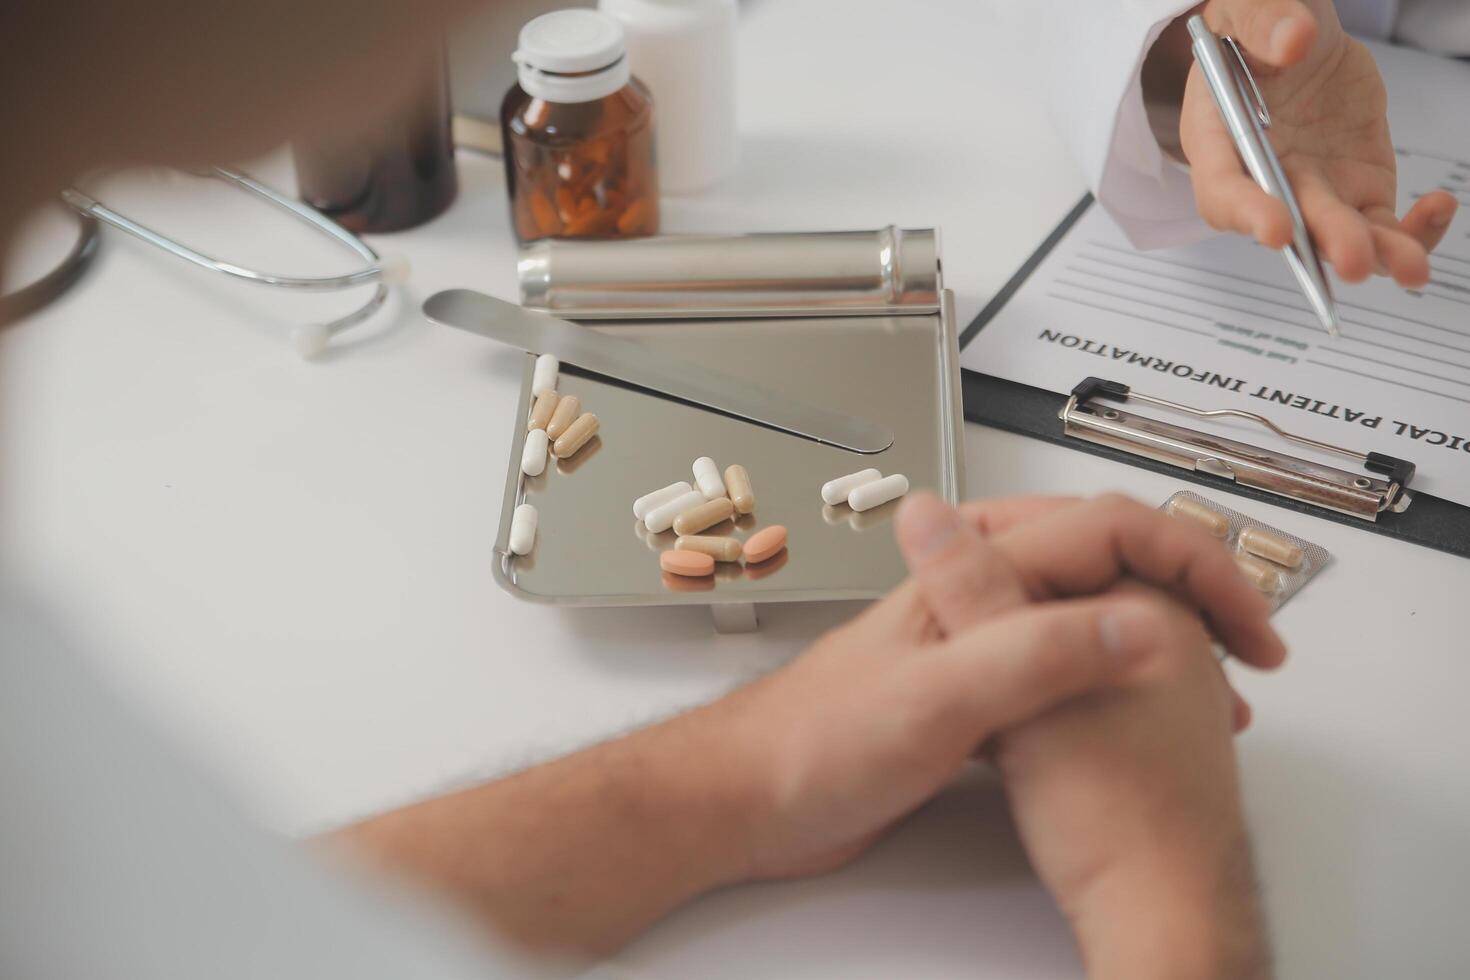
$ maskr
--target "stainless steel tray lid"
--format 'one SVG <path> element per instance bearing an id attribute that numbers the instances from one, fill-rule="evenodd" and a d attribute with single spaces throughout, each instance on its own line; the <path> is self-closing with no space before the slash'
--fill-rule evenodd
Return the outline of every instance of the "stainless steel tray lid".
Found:
<path id="1" fill-rule="evenodd" d="M 589 319 L 925 313 L 938 312 L 942 287 L 938 235 L 933 229 L 904 230 L 890 226 L 874 231 L 724 235 L 674 235 L 622 240 L 543 240 L 522 248 L 517 268 L 523 306 Z"/>

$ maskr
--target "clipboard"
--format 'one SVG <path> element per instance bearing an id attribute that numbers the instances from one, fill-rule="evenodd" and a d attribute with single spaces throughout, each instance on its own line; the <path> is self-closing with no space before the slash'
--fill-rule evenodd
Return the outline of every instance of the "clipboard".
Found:
<path id="1" fill-rule="evenodd" d="M 1309 464 L 1273 449 L 1280 437 L 1261 441 L 1271 446 L 1246 457 L 1290 473 L 1292 463 L 1302 463 L 1306 469 L 1285 481 L 1258 478 L 1232 462 L 1224 439 L 1194 432 L 1171 417 L 1170 408 L 1198 415 L 1212 414 L 1208 405 L 1197 409 L 1157 399 L 1099 378 L 1082 379 L 1072 392 L 1060 393 L 965 369 L 961 381 L 965 419 L 1058 444 L 1195 483 L 1470 559 L 1470 508 L 1412 489 L 1413 462 L 1340 447 L 1326 447 L 1357 458 L 1365 465 L 1355 473 L 1345 467 L 1333 482 L 1377 498 L 1376 506 L 1368 499 L 1351 502 L 1313 483 Z M 961 349 L 998 314 L 1095 201 L 1086 194 L 959 336 Z M 1143 433 L 1156 434 L 1173 440 L 1162 448 L 1149 446 Z M 1132 400 L 1166 410 L 1134 414 Z M 1277 433 L 1282 432 L 1268 419 L 1263 423 Z M 1128 429 L 1123 433 L 1102 431 L 1118 427 Z M 1244 449 L 1255 449 L 1242 443 L 1231 444 Z M 1301 440 L 1322 449 L 1322 444 Z"/>

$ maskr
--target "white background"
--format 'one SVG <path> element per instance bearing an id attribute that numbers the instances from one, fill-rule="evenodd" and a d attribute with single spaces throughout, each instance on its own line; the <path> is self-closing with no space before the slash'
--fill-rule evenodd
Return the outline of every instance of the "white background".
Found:
<path id="1" fill-rule="evenodd" d="M 9 565 L 45 589 L 63 617 L 105 657 L 103 668 L 231 783 L 264 821 L 304 833 L 483 774 L 501 772 L 670 713 L 784 661 L 852 609 L 832 606 L 767 608 L 759 635 L 715 637 L 702 610 L 564 612 L 517 603 L 493 587 L 489 563 L 517 389 L 514 356 L 419 320 L 415 303 L 436 289 L 466 285 L 513 298 L 513 253 L 498 163 L 463 156 L 461 200 L 434 224 L 377 242 L 412 258 L 415 274 L 400 307 L 318 364 L 294 360 L 283 327 L 319 305 L 235 289 L 111 234 L 87 280 L 62 302 L 2 336 L 0 522 Z M 1470 969 L 1461 923 L 1470 892 L 1464 827 L 1470 822 L 1470 729 L 1461 700 L 1470 683 L 1461 613 L 1470 582 L 1467 562 L 1253 502 L 1236 506 L 1328 547 L 1338 561 L 1278 615 L 1294 657 L 1276 677 L 1239 677 L 1258 718 L 1240 743 L 1249 809 L 1283 976 L 1453 976 Z M 733 181 L 702 198 L 667 203 L 666 231 L 717 231 L 942 226 L 946 272 L 966 322 L 1083 191 L 1009 47 L 982 4 L 959 0 L 860 5 L 829 0 L 766 0 L 745 9 L 741 41 L 742 165 Z M 618 958 L 634 977 L 1053 977 L 1080 971 L 1065 927 L 1026 868 L 994 787 L 976 782 L 944 796 L 847 871 L 815 881 L 730 889 L 681 911 Z M 231 197 L 216 199 L 190 184 L 137 178 L 113 187 L 117 201 L 240 260 L 293 271 L 322 265 L 322 252 Z M 968 426 L 969 484 L 973 494 L 1125 490 L 1157 503 L 1180 483 L 1057 447 Z M 288 180 L 278 159 L 260 173 Z"/>

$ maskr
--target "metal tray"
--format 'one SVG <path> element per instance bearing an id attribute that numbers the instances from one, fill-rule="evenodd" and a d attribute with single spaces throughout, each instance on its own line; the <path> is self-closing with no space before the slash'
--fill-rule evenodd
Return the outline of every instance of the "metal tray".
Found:
<path id="1" fill-rule="evenodd" d="M 630 388 L 564 365 L 557 389 L 600 417 L 600 433 L 571 460 L 551 459 L 540 477 L 524 477 L 519 470 L 534 358 L 527 355 L 521 393 L 523 412 L 515 424 L 495 560 L 495 579 L 509 592 L 527 600 L 562 605 L 598 606 L 751 603 L 874 598 L 889 590 L 907 574 L 890 526 L 897 501 L 861 514 L 823 504 L 818 489 L 834 477 L 868 467 L 908 475 L 912 489 L 930 489 L 955 502 L 963 495 L 962 403 L 952 295 L 945 291 L 938 313 L 917 315 L 621 321 L 585 325 L 664 346 L 678 355 L 836 409 L 881 420 L 896 433 L 892 447 L 871 456 L 836 449 Z M 691 462 L 705 454 L 723 467 L 740 462 L 750 473 L 758 504 L 754 514 L 704 532 L 745 537 L 759 527 L 782 523 L 790 532 L 786 553 L 762 564 L 720 563 L 712 579 L 684 579 L 661 572 L 657 552 L 674 547 L 675 533 L 650 534 L 631 514 L 634 498 L 677 480 L 692 481 Z M 530 556 L 511 556 L 507 542 L 514 507 L 529 502 L 539 510 L 538 538 Z"/>

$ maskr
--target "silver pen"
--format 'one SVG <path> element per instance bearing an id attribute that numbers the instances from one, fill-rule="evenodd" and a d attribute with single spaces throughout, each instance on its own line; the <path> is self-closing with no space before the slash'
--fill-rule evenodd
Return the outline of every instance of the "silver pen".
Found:
<path id="1" fill-rule="evenodd" d="M 1187 22 L 1194 54 L 1243 163 L 1253 179 L 1267 193 L 1285 203 L 1294 227 L 1294 239 L 1282 251 L 1310 306 L 1330 335 L 1340 335 L 1335 301 L 1290 184 L 1265 132 L 1270 125 L 1269 111 L 1241 50 L 1232 37 L 1219 38 L 1210 30 L 1202 16 L 1194 14 Z"/>

